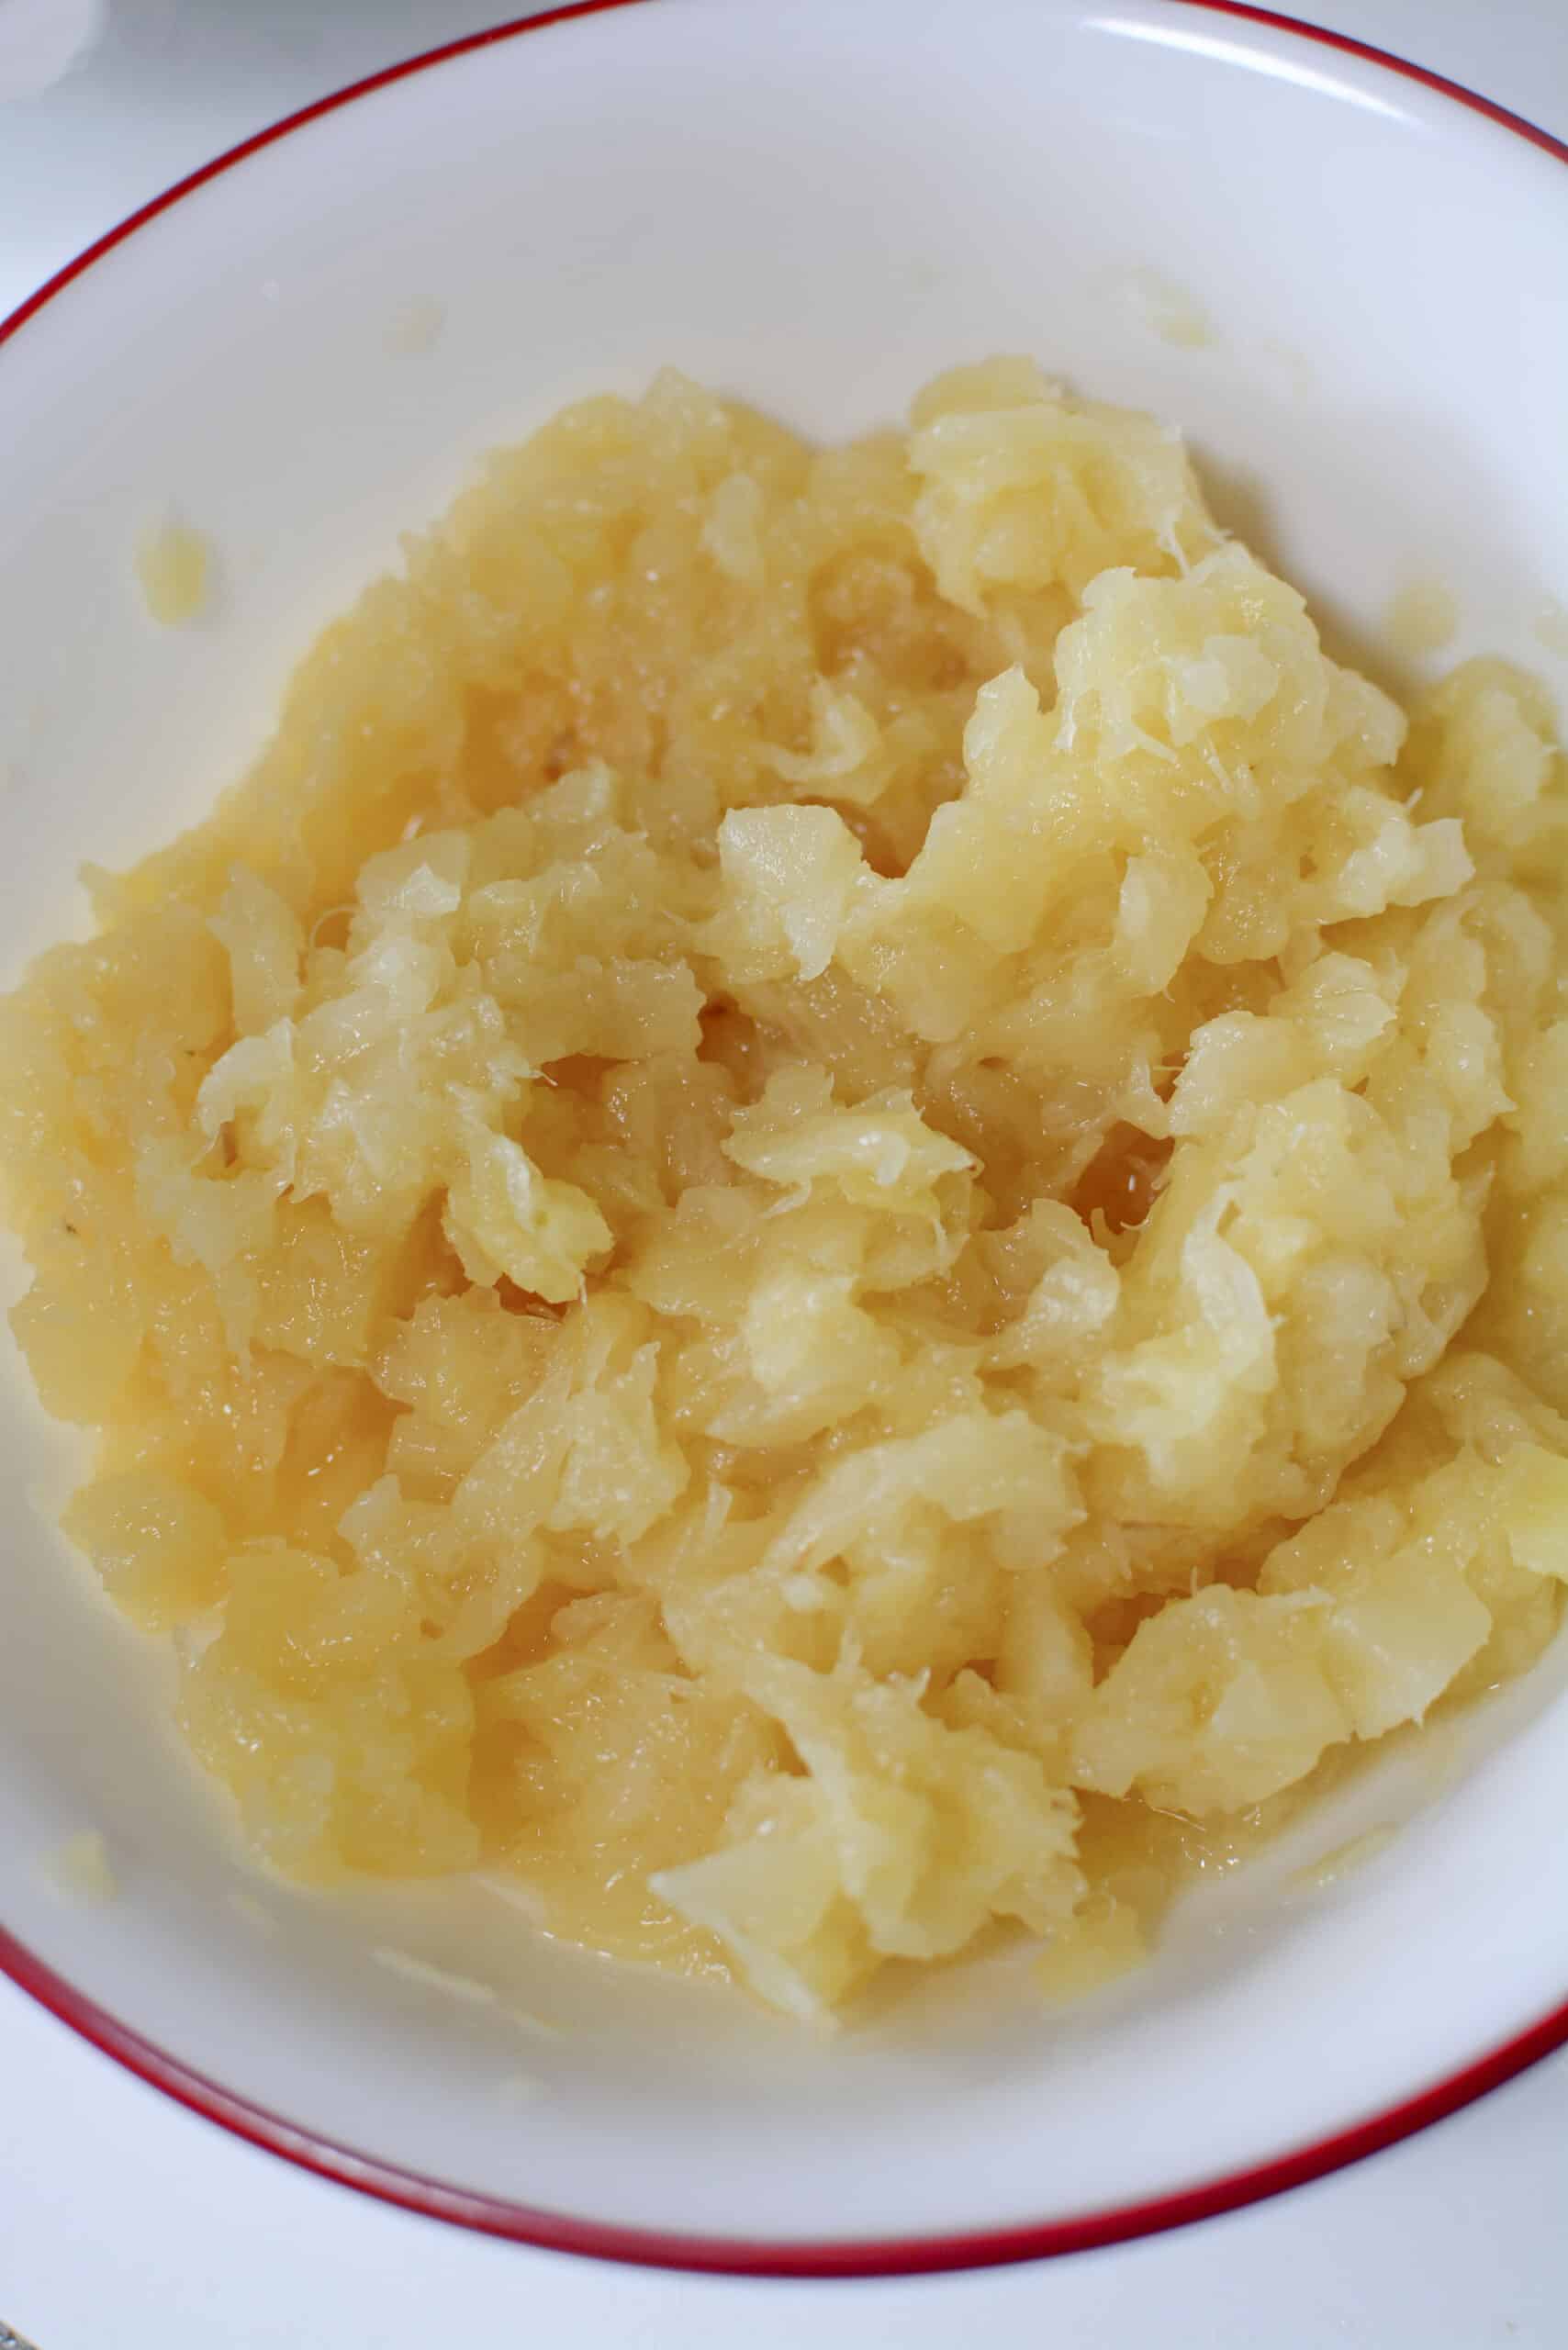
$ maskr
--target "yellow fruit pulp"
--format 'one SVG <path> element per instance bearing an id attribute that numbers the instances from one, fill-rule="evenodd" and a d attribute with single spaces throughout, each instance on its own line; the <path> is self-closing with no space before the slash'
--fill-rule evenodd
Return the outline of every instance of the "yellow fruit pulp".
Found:
<path id="1" fill-rule="evenodd" d="M 1462 668 L 1411 715 L 1325 655 L 1301 598 L 1210 520 L 1177 435 L 1142 416 L 1070 399 L 1018 360 L 939 379 L 899 431 L 823 452 L 678 378 L 572 408 L 485 475 L 307 659 L 260 765 L 200 828 L 100 890 L 98 936 L 47 954 L 5 1008 L 0 1154 L 35 1274 L 15 1324 L 49 1409 L 96 1432 L 96 1463 L 67 1521 L 122 1606 L 180 1646 L 185 1729 L 270 1863 L 307 1876 L 513 1870 L 567 1936 L 689 1968 L 726 1967 L 791 2014 L 825 2014 L 890 1959 L 942 1960 L 1002 1923 L 1044 1937 L 1053 1996 L 1130 1964 L 1173 1877 L 1336 1755 L 1527 1664 L 1553 1631 L 1568 1558 L 1568 1085 L 1562 765 L 1537 688 L 1495 664 Z"/>

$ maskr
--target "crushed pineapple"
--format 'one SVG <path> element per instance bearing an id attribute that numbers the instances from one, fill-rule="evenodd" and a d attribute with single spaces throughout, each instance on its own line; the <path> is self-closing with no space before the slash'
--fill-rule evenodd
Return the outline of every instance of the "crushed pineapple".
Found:
<path id="1" fill-rule="evenodd" d="M 510 1871 L 557 1932 L 689 1970 L 732 1971 L 788 2013 L 823 2016 L 890 1959 L 944 1959 L 1003 1920 L 1042 1938 L 1053 1997 L 1129 1964 L 1191 1841 L 1305 1783 L 1326 1758 L 1526 1665 L 1551 1636 L 1568 1569 L 1568 1071 L 1562 767 L 1538 688 L 1495 664 L 1460 670 L 1412 714 L 1326 657 L 1300 598 L 1209 520 L 1178 437 L 1146 418 L 1068 398 L 1019 359 L 941 378 L 898 432 L 822 453 L 678 377 L 572 409 L 485 476 L 306 661 L 261 765 L 201 828 L 98 890 L 99 934 L 46 955 L 5 1007 L 0 1154 L 35 1277 L 14 1322 L 49 1409 L 96 1432 L 96 1463 L 66 1523 L 125 1610 L 179 1646 L 184 1727 L 271 1863 L 304 1875 Z"/>
<path id="2" fill-rule="evenodd" d="M 102 1832 L 88 1829 L 68 1838 L 47 1857 L 47 1874 L 57 1890 L 69 1900 L 90 1904 L 106 1903 L 116 1899 L 118 1888 Z"/>
<path id="3" fill-rule="evenodd" d="M 207 601 L 209 583 L 210 549 L 203 536 L 179 522 L 167 521 L 143 538 L 136 552 L 136 573 L 150 617 L 165 626 L 178 626 L 198 616 Z"/>

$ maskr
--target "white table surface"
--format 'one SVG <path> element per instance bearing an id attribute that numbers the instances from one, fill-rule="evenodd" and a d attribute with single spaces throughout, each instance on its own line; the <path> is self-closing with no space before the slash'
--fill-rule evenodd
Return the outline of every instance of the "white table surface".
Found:
<path id="1" fill-rule="evenodd" d="M 1236 2216 L 1127 2247 L 1008 2271 L 890 2284 L 760 2286 L 615 2269 L 485 2241 L 384 2208 L 255 2152 L 161 2099 L 0 1983 L 0 2316 L 45 2350 L 474 2350 L 505 2343 L 779 2350 L 808 2333 L 814 2350 L 944 2349 L 972 2332 L 992 2350 L 1041 2342 L 1081 2350 L 1563 2350 L 1568 2342 L 1568 2053 L 1448 2122 L 1353 2170 Z M 215 152 L 319 93 L 479 25 L 529 12 L 475 0 L 0 0 L 0 317 L 106 227 Z M 1300 13 L 1426 63 L 1568 136 L 1568 0 L 1331 0 Z M 42 75 L 83 32 L 91 38 L 65 77 L 18 99 L 6 94 Z"/>

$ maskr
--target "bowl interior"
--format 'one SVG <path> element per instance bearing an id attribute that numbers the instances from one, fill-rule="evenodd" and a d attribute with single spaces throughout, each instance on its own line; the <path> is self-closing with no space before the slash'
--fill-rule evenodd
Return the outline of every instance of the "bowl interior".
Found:
<path id="1" fill-rule="evenodd" d="M 1568 683 L 1536 626 L 1568 549 L 1568 171 L 1514 134 L 1379 66 L 1198 5 L 1039 6 L 1037 0 L 799 0 L 788 10 L 661 0 L 471 48 L 302 124 L 165 209 L 59 292 L 0 349 L 1 888 L 11 968 L 77 915 L 76 866 L 126 859 L 202 811 L 263 739 L 291 660 L 492 446 L 593 388 L 637 389 L 666 362 L 833 437 L 898 416 L 925 377 L 957 360 L 1026 349 L 1084 392 L 1159 410 L 1191 435 L 1220 512 L 1308 593 L 1334 647 L 1399 683 L 1378 619 L 1402 582 L 1439 579 L 1459 600 L 1457 652 L 1502 651 Z M 324 1898 L 256 1882 L 163 1721 L 160 1661 L 113 1618 L 49 1527 L 76 1456 L 38 1412 L 13 1361 L 0 1400 L 0 1455 L 17 1502 L 0 1573 L 0 1868 L 6 1924 L 41 1961 L 147 2040 L 308 2132 L 455 2186 L 607 2225 L 775 2242 L 964 2235 L 1137 2203 L 1271 2159 L 1406 2098 L 1530 2024 L 1567 1994 L 1568 1851 L 1549 1822 L 1568 1761 L 1563 1649 L 1490 1710 L 1394 1756 L 1250 1872 L 1191 1901 L 1148 1971 L 1064 2020 L 1041 2015 L 1016 1964 L 973 1966 L 910 1994 L 858 2034 L 818 2042 L 724 1994 L 606 1967 L 551 1943 L 483 1887 Z M 137 536 L 171 509 L 212 537 L 222 593 L 197 626 L 159 632 L 141 611 L 130 566 Z M 109 1906 L 62 1903 L 38 1863 L 84 1826 L 104 1832 L 120 1890 Z M 1366 1828 L 1405 1820 L 1405 1833 L 1364 1867 L 1308 1898 L 1292 1874 Z M 1202 315 L 1202 340 L 1173 344 L 1154 323 L 1167 288 Z M 466 1978 L 444 1988 L 408 1960 Z"/>

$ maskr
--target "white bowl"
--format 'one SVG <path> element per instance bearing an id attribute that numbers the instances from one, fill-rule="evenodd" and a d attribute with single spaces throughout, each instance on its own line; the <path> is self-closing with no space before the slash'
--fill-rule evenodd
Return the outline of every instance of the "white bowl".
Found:
<path id="1" fill-rule="evenodd" d="M 198 812 L 261 741 L 291 659 L 457 485 L 474 455 L 593 387 L 638 388 L 666 361 L 828 434 L 893 418 L 926 375 L 958 358 L 1021 348 L 1098 395 L 1159 409 L 1214 453 L 1220 505 L 1313 595 L 1338 641 L 1364 653 L 1400 579 L 1436 573 L 1460 593 L 1463 641 L 1551 665 L 1530 627 L 1568 552 L 1568 152 L 1490 109 L 1345 42 L 1193 0 L 795 0 L 791 7 L 665 0 L 487 36 L 365 84 L 236 151 L 116 233 L 0 330 L 1 864 L 8 955 L 17 966 L 67 920 L 78 859 L 126 859 Z M 19 1502 L 1 1572 L 0 1846 L 11 1973 L 102 2046 L 218 2121 L 320 2170 L 424 2210 L 551 2244 L 690 2266 L 812 2273 L 962 2265 L 1107 2241 L 1241 2202 L 1385 2143 L 1568 2038 L 1568 1726 L 1563 1646 L 1498 1706 L 1378 1770 L 1245 1876 L 1192 1898 L 1148 1971 L 1063 2020 L 1044 2017 L 1005 1965 L 949 1977 L 863 2032 L 821 2042 L 723 1995 L 602 1965 L 552 1945 L 479 1887 L 327 1900 L 256 1884 L 162 1719 L 159 1661 L 113 1617 L 48 1525 L 72 1461 L 16 1376 L 6 1386 L 0 1444 Z M 190 631 L 154 632 L 133 590 L 133 543 L 171 502 L 220 550 L 221 607 Z M 38 1863 L 85 1827 L 103 1831 L 120 1892 L 106 1907 L 62 1903 Z M 1153 332 L 1132 273 L 1161 271 L 1209 315 L 1213 341 L 1178 348 Z M 1408 1820 L 1381 1856 L 1313 1897 L 1292 1873 L 1365 1826 Z M 489 1984 L 498 2001 L 464 2000 L 372 1956 L 387 1946 Z"/>

